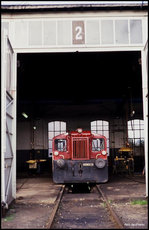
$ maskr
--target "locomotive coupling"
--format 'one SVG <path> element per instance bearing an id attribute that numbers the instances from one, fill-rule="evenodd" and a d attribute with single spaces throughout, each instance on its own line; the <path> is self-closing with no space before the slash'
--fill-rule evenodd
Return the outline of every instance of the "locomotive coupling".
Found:
<path id="1" fill-rule="evenodd" d="M 99 158 L 95 160 L 95 166 L 98 168 L 104 168 L 106 164 L 106 161 L 102 159 Z"/>

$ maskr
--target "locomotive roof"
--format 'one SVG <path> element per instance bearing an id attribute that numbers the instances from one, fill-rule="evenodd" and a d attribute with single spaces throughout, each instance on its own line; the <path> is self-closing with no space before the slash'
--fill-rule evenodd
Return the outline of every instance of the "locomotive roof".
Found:
<path id="1" fill-rule="evenodd" d="M 83 129 L 80 133 L 87 134 L 91 134 L 91 131 L 84 130 Z M 75 131 L 71 131 L 70 134 L 79 134 L 79 132 L 76 130 Z"/>
<path id="2" fill-rule="evenodd" d="M 76 129 L 75 131 L 72 131 L 65 133 L 60 134 L 54 137 L 55 139 L 59 139 L 57 138 L 62 139 L 64 138 L 68 135 L 75 136 L 79 136 L 86 135 L 87 136 L 92 135 L 98 137 L 106 137 L 104 135 L 95 133 L 90 131 L 91 130 L 83 130 L 80 132 L 79 133 Z"/>

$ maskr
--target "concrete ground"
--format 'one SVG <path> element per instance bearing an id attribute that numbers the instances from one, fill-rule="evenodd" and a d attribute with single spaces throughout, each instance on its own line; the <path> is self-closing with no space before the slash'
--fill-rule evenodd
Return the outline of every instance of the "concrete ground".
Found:
<path id="1" fill-rule="evenodd" d="M 52 178 L 43 175 L 39 177 L 36 176 L 21 179 L 17 179 L 17 196 L 15 202 L 11 206 L 5 217 L 2 218 L 1 227 L 3 229 L 41 229 L 45 228 L 53 208 L 54 203 L 61 188 L 61 185 L 57 185 L 53 183 Z M 124 224 L 124 228 L 139 228 L 148 229 L 148 212 L 147 214 L 148 206 L 146 203 L 144 177 L 139 175 L 131 180 L 122 176 L 115 176 L 112 178 L 110 178 L 108 183 L 100 185 L 107 197 L 110 203 L 114 209 L 121 218 Z M 141 200 L 139 204 L 134 204 L 137 200 Z M 142 202 L 145 201 L 145 204 Z"/>
<path id="2" fill-rule="evenodd" d="M 46 176 L 44 177 L 39 177 L 35 176 L 35 177 L 21 179 L 17 179 L 17 193 L 15 202 L 12 204 L 9 210 L 4 218 L 2 218 L 2 222 L 1 227 L 7 229 L 43 229 L 48 221 L 54 205 L 54 203 L 61 188 L 61 185 L 57 185 L 53 183 L 52 178 Z"/>
<path id="3" fill-rule="evenodd" d="M 125 230 L 126 229 L 148 229 L 148 198 L 146 198 L 146 196 L 145 177 L 140 174 L 131 177 L 126 175 L 115 175 L 110 178 L 108 183 L 100 185 L 111 206 L 119 217 L 120 217 L 124 225 Z"/>

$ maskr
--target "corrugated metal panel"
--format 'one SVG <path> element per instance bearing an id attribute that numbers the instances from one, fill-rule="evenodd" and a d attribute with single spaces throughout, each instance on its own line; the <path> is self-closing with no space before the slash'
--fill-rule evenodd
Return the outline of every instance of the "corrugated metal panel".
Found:
<path id="1" fill-rule="evenodd" d="M 1 4 L 4 5 L 114 5 L 112 4 L 117 5 L 122 5 L 124 4 L 129 5 L 133 5 L 148 4 L 148 1 L 2 1 Z"/>
<path id="2" fill-rule="evenodd" d="M 2 8 L 3 9 L 38 9 L 63 8 L 70 8 L 70 9 L 75 7 L 76 8 L 85 8 L 89 7 L 91 8 L 95 7 L 99 8 L 104 7 L 141 7 L 148 6 L 148 1 L 3 1 L 1 2 Z"/>

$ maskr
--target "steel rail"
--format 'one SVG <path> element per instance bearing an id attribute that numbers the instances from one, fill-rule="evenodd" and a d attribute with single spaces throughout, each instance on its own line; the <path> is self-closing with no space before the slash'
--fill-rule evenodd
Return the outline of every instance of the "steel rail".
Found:
<path id="1" fill-rule="evenodd" d="M 120 229 L 124 229 L 124 225 L 120 219 L 110 205 L 106 196 L 103 192 L 101 188 L 101 187 L 96 185 L 96 187 L 100 194 L 102 195 L 103 199 L 106 203 L 108 210 L 109 208 L 110 213 L 116 224 L 119 230 Z"/>
<path id="2" fill-rule="evenodd" d="M 57 211 L 61 200 L 62 198 L 63 192 L 64 194 L 65 185 L 62 185 L 60 192 L 58 194 L 57 198 L 56 198 L 54 206 L 49 218 L 47 223 L 46 224 L 45 229 L 51 229 L 52 224 Z"/>

